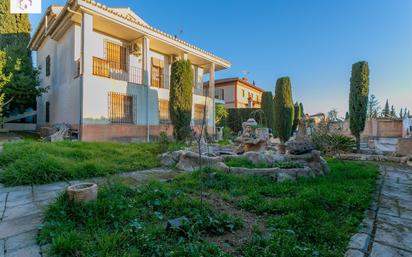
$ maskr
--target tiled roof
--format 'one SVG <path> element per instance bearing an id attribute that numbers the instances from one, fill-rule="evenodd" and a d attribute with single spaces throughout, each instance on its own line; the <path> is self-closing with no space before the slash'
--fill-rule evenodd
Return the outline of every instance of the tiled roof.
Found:
<path id="1" fill-rule="evenodd" d="M 227 63 L 225 64 L 230 65 L 230 62 L 213 54 L 193 45 L 190 44 L 171 35 L 153 27 L 147 24 L 140 22 L 139 21 L 134 19 L 129 16 L 116 11 L 116 9 L 112 8 L 110 8 L 102 4 L 92 0 L 82 0 L 85 2 L 97 7 L 102 10 L 113 14 L 122 18 L 126 20 L 134 23 L 145 28 L 149 29 L 153 31 L 169 38 L 175 41 L 185 45 L 191 48 L 213 57 L 221 61 Z"/>
<path id="2" fill-rule="evenodd" d="M 227 78 L 219 79 L 215 80 L 215 86 L 219 85 L 217 84 L 222 84 L 227 83 L 239 81 L 245 84 L 250 87 L 262 92 L 266 92 L 263 89 L 257 86 L 252 83 L 250 83 L 247 79 L 243 79 L 238 77 L 234 77 L 232 78 Z M 206 82 L 204 83 L 208 85 L 208 82 Z"/>

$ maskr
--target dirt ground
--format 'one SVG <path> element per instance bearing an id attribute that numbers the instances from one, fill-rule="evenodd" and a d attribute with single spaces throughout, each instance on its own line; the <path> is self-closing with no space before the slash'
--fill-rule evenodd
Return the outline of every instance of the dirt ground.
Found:
<path id="1" fill-rule="evenodd" d="M 233 233 L 228 233 L 223 235 L 217 236 L 207 237 L 206 240 L 210 242 L 216 243 L 220 248 L 226 252 L 231 253 L 235 252 L 237 250 L 244 244 L 251 239 L 253 232 L 257 230 L 265 233 L 266 228 L 264 222 L 261 218 L 254 214 L 238 208 L 232 204 L 225 201 L 215 194 L 207 193 L 209 194 L 204 194 L 204 200 L 210 204 L 218 211 L 230 214 L 236 217 L 239 217 L 243 222 L 243 228 L 237 230 Z"/>

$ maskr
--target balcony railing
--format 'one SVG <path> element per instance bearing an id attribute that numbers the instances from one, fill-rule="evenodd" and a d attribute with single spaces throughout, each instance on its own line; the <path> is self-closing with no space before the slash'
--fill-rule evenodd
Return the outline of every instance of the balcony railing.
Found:
<path id="1" fill-rule="evenodd" d="M 128 82 L 138 84 L 142 84 L 143 80 L 142 79 L 143 72 L 142 69 L 136 67 L 124 65 L 116 62 L 110 62 L 106 60 L 97 57 L 93 57 L 93 75 L 110 78 L 117 80 L 127 81 Z"/>
<path id="2" fill-rule="evenodd" d="M 151 85 L 152 87 L 169 89 L 170 81 L 170 75 L 164 73 L 156 69 L 152 69 L 151 72 Z"/>

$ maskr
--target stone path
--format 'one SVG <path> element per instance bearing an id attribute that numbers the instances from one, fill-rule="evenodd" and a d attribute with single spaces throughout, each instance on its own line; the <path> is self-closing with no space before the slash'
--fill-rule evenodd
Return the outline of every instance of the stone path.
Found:
<path id="1" fill-rule="evenodd" d="M 65 190 L 67 186 L 84 181 L 71 181 L 69 182 L 60 182 L 51 184 L 28 186 L 6 187 L 0 186 L 0 257 L 37 257 L 46 256 L 41 248 L 36 243 L 36 236 L 38 231 L 38 227 L 41 222 L 43 209 L 53 201 L 59 194 Z M 159 179 L 163 180 L 172 178 L 177 173 L 167 169 L 157 168 L 155 169 L 117 174 L 116 177 L 124 178 L 127 182 L 135 185 L 146 182 L 151 179 Z M 105 178 L 94 178 L 85 181 L 101 184 L 108 180 Z"/>
<path id="2" fill-rule="evenodd" d="M 361 225 L 359 233 L 354 235 L 349 244 L 346 256 L 355 257 L 408 257 L 412 256 L 412 168 L 388 166 L 381 166 L 381 173 L 378 185 L 378 190 L 372 205 L 365 213 L 365 218 Z"/>

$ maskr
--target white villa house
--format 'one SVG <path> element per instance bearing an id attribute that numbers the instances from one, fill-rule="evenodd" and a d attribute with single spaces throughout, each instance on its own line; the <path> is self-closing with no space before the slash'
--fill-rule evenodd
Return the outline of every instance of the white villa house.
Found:
<path id="1" fill-rule="evenodd" d="M 63 6 L 50 6 L 38 26 L 29 45 L 32 50 L 37 52 L 37 64 L 40 69 L 41 86 L 49 88 L 47 92 L 38 98 L 37 111 L 37 127 L 43 127 L 66 122 L 79 132 L 79 139 L 87 141 L 112 140 L 128 138 L 140 138 L 148 140 L 159 135 L 163 131 L 171 136 L 173 129 L 170 122 L 168 106 L 171 64 L 174 60 L 187 59 L 192 62 L 194 75 L 192 124 L 195 128 L 202 119 L 206 108 L 207 116 L 207 125 L 209 133 L 214 133 L 215 71 L 229 68 L 231 64 L 223 59 L 150 26 L 132 11 L 128 8 L 111 8 L 90 0 L 70 0 Z M 210 92 L 205 93 L 203 89 L 203 78 L 206 73 L 210 79 L 208 87 Z"/>

